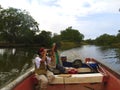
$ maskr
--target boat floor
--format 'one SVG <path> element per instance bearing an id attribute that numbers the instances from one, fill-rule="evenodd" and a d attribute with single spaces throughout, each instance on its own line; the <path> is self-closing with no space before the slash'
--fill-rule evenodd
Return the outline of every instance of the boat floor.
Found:
<path id="1" fill-rule="evenodd" d="M 85 84 L 81 83 L 83 84 L 70 84 L 64 85 L 60 84 L 56 85 L 48 85 L 48 86 L 47 90 L 104 90 L 104 86 L 103 83 L 86 83 L 88 84 L 84 83 Z"/>

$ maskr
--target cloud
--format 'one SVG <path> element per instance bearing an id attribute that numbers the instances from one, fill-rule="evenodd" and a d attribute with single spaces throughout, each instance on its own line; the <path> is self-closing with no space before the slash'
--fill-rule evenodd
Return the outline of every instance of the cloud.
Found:
<path id="1" fill-rule="evenodd" d="M 40 30 L 46 30 L 50 31 L 54 33 L 60 33 L 61 30 L 65 30 L 67 27 L 72 26 L 73 26 L 73 28 L 78 30 L 83 34 L 85 35 L 85 38 L 94 38 L 103 33 L 113 33 L 117 32 L 117 28 L 118 30 L 120 27 L 118 27 L 118 23 L 120 23 L 120 20 L 117 19 L 120 18 L 120 12 L 118 11 L 120 7 L 120 1 L 118 0 L 0 0 L 2 7 L 13 7 L 22 9 L 28 11 L 32 16 L 40 25 Z M 115 30 L 116 28 L 116 31 Z M 114 29 L 114 32 L 113 31 Z"/>

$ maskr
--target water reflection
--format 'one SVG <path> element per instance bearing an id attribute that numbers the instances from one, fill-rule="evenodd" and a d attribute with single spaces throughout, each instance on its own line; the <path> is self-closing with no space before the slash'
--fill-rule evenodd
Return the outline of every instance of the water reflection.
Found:
<path id="1" fill-rule="evenodd" d="M 24 72 L 25 72 L 25 70 L 32 66 L 32 59 L 35 52 L 36 51 L 32 48 L 33 49 L 29 48 L 3 48 L 5 49 L 0 49 L 0 86 L 6 83 L 7 81 L 7 83 L 11 81 L 15 78 L 20 75 Z"/>

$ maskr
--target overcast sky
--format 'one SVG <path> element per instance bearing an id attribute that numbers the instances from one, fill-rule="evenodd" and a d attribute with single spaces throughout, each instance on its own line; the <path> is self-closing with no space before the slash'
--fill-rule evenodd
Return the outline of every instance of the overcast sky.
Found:
<path id="1" fill-rule="evenodd" d="M 53 33 L 57 33 L 59 34 L 61 30 L 65 30 L 67 27 L 72 26 L 74 30 L 75 29 L 76 29 L 85 36 L 85 39 L 90 39 L 88 38 L 94 39 L 99 36 L 106 33 L 112 35 L 116 35 L 120 29 L 120 10 L 119 12 L 120 4 L 120 0 L 0 0 L 0 5 L 4 8 L 12 7 L 17 8 L 28 11 L 33 18 L 39 23 L 39 27 L 41 31 L 42 30 L 50 31 Z"/>

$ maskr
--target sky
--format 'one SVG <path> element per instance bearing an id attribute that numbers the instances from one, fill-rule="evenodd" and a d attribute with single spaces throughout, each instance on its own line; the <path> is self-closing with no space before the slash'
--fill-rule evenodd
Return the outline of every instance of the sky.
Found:
<path id="1" fill-rule="evenodd" d="M 28 11 L 33 18 L 39 23 L 39 29 L 42 30 L 50 31 L 53 33 L 61 34 L 60 33 L 60 31 L 64 30 L 70 26 L 72 26 L 73 29 L 80 30 L 78 31 L 86 37 L 83 39 L 94 39 L 105 33 L 111 35 L 116 35 L 120 29 L 120 0 L 0 0 L 0 4 L 3 8 L 7 8 L 12 7 Z"/>

